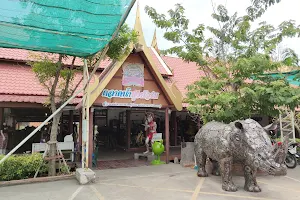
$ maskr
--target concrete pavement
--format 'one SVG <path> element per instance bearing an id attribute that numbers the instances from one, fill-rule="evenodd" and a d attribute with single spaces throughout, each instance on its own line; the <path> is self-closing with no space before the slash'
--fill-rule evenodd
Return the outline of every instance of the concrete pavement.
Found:
<path id="1" fill-rule="evenodd" d="M 76 180 L 69 180 L 53 182 L 34 184 L 14 186 L 0 188 L 0 200 L 151 200 L 155 199 L 190 200 L 198 200 L 203 199 L 207 200 L 252 199 L 263 199 L 267 200 L 272 199 L 300 199 L 300 166 L 288 171 L 288 175 L 280 177 L 264 176 L 259 176 L 258 181 L 262 189 L 262 193 L 252 193 L 244 191 L 243 187 L 244 183 L 244 178 L 236 175 L 233 179 L 239 190 L 234 193 L 225 192 L 221 188 L 221 182 L 220 177 L 210 176 L 206 178 L 197 178 L 195 169 L 183 168 L 177 164 L 169 164 L 158 166 L 149 166 L 129 168 L 97 171 L 97 181 L 93 184 L 82 186 L 78 184 Z"/>

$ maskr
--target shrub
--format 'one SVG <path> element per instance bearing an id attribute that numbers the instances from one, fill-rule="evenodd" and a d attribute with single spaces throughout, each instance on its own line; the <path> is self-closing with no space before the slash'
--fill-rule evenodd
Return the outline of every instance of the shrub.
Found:
<path id="1" fill-rule="evenodd" d="M 298 143 L 300 143 L 300 138 L 295 138 L 295 142 Z M 281 141 L 281 138 L 276 138 L 277 143 L 278 142 Z M 293 140 L 293 139 L 289 139 L 291 143 Z"/>
<path id="2" fill-rule="evenodd" d="M 39 171 L 40 174 L 43 173 L 47 172 L 47 167 L 43 161 L 42 154 L 38 153 L 33 154 L 15 155 L 10 156 L 5 162 L 0 165 L 0 181 L 5 181 L 23 179 L 29 178 L 33 177 L 36 171 L 41 164 L 41 167 Z M 0 155 L 0 160 L 5 156 L 1 155 Z"/>

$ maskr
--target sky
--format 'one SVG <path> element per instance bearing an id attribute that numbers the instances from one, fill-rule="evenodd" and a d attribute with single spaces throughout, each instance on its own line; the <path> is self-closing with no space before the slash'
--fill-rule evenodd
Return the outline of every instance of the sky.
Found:
<path id="1" fill-rule="evenodd" d="M 215 7 L 220 4 L 226 5 L 226 9 L 227 8 L 230 15 L 237 11 L 238 16 L 246 14 L 246 8 L 251 4 L 251 0 L 139 0 L 140 8 L 141 19 L 143 28 L 144 36 L 148 46 L 150 46 L 156 26 L 151 20 L 149 16 L 145 13 L 144 9 L 146 5 L 150 6 L 156 9 L 158 13 L 163 13 L 167 15 L 167 11 L 172 8 L 174 8 L 175 3 L 181 3 L 185 9 L 186 16 L 190 21 L 190 29 L 194 28 L 199 24 L 203 24 L 211 26 L 217 26 L 216 21 L 212 19 L 211 15 L 213 12 L 212 1 Z M 267 11 L 256 23 L 264 21 L 275 26 L 279 25 L 281 22 L 292 19 L 296 21 L 296 24 L 300 24 L 300 0 L 281 0 L 281 2 L 269 8 Z M 285 39 L 280 46 L 283 48 L 287 47 L 293 49 L 300 57 L 300 38 L 295 38 L 291 39 Z M 160 49 L 166 49 L 172 47 L 172 43 L 168 41 L 163 38 L 164 31 L 157 28 L 157 35 L 158 45 Z M 137 4 L 135 4 L 130 13 L 126 21 L 127 24 L 131 27 L 135 26 L 134 25 Z M 207 37 L 209 34 L 207 31 Z"/>

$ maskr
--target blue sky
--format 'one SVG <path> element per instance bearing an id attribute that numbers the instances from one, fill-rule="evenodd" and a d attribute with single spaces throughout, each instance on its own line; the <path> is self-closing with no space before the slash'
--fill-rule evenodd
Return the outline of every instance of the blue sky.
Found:
<path id="1" fill-rule="evenodd" d="M 140 0 L 140 7 L 142 24 L 145 38 L 148 45 L 152 44 L 151 43 L 155 27 L 151 20 L 148 16 L 144 11 L 144 7 L 147 5 L 153 7 L 160 13 L 164 13 L 167 14 L 168 9 L 174 8 L 175 3 L 181 3 L 186 10 L 186 15 L 189 20 L 190 18 L 190 27 L 191 29 L 195 27 L 201 23 L 207 25 L 213 26 L 217 26 L 216 22 L 212 19 L 211 15 L 213 12 L 211 0 Z M 281 0 L 282 2 L 269 8 L 265 14 L 257 21 L 266 21 L 274 26 L 279 25 L 283 21 L 292 19 L 296 21 L 297 24 L 300 24 L 300 0 Z M 239 15 L 246 14 L 246 9 L 250 4 L 251 0 L 212 0 L 214 5 L 225 4 L 230 14 L 232 14 L 237 11 Z M 300 38 L 295 39 L 285 39 L 281 45 L 283 47 L 288 47 L 294 49 L 300 57 Z M 173 44 L 167 41 L 163 38 L 163 32 L 161 29 L 157 29 L 157 34 L 158 44 L 160 49 L 165 49 L 171 47 Z M 131 11 L 126 21 L 132 28 L 134 23 L 136 10 L 136 4 Z"/>

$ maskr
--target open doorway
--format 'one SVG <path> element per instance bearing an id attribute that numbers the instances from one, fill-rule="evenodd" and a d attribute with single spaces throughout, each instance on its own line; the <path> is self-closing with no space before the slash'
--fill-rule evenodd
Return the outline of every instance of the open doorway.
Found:
<path id="1" fill-rule="evenodd" d="M 98 157 L 98 161 L 125 160 L 134 159 L 134 153 L 141 153 L 146 150 L 145 143 L 146 134 L 145 129 L 145 113 L 150 111 L 145 109 L 111 109 L 95 108 L 94 113 L 94 124 L 95 146 L 98 151 L 94 154 Z M 164 133 L 165 126 L 164 123 L 164 111 L 156 110 L 151 110 L 155 116 L 155 121 L 157 124 L 157 133 Z"/>

